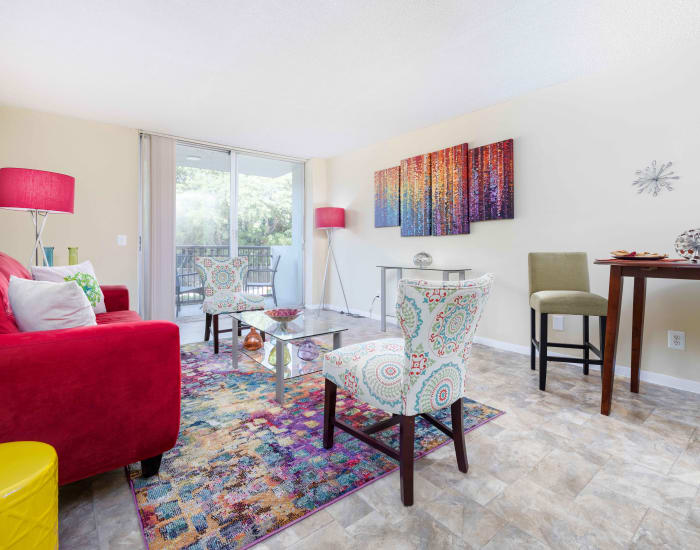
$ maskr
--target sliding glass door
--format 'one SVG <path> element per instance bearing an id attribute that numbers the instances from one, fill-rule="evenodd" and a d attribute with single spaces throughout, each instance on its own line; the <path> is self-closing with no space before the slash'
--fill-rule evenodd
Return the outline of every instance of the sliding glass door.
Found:
<path id="1" fill-rule="evenodd" d="M 204 298 L 202 284 L 194 266 L 194 258 L 198 256 L 229 257 L 232 243 L 231 205 L 232 189 L 231 166 L 231 152 L 185 144 L 176 143 L 176 231 L 175 235 L 176 251 L 176 317 L 198 317 L 202 315 L 201 304 Z"/>
<path id="2" fill-rule="evenodd" d="M 236 158 L 237 192 L 237 241 L 240 252 L 252 258 L 248 279 L 249 291 L 266 295 L 279 306 L 298 306 L 303 304 L 303 220 L 304 172 L 302 163 L 252 155 L 238 154 Z"/>
<path id="3" fill-rule="evenodd" d="M 245 291 L 266 296 L 266 307 L 302 305 L 303 301 L 303 163 L 251 155 L 180 142 L 176 146 L 176 314 L 179 319 L 202 317 L 201 304 L 204 298 L 202 284 L 194 266 L 195 256 L 229 257 L 245 255 L 250 265 Z"/>

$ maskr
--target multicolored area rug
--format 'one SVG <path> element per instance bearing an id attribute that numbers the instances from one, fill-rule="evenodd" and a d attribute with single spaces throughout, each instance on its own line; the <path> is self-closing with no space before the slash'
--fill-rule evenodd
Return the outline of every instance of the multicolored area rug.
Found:
<path id="1" fill-rule="evenodd" d="M 328 452 L 322 447 L 323 380 L 321 372 L 287 380 L 284 408 L 274 401 L 274 374 L 243 355 L 236 370 L 231 369 L 230 347 L 224 344 L 219 355 L 214 355 L 211 344 L 201 343 L 182 346 L 182 413 L 180 434 L 176 447 L 164 455 L 159 475 L 143 480 L 137 465 L 130 466 L 129 474 L 146 541 L 151 550 L 178 548 L 192 550 L 242 549 L 253 545 L 369 483 L 377 480 L 398 468 L 397 462 L 337 429 L 334 448 Z M 356 427 L 369 425 L 385 417 L 384 413 L 351 399 L 338 391 L 337 415 Z M 431 425 L 421 419 L 416 422 L 416 456 L 422 456 L 451 441 Z M 499 410 L 465 399 L 465 430 L 470 431 L 503 413 Z M 385 442 L 398 449 L 398 425 L 380 434 Z M 449 408 L 438 415 L 449 424 Z M 399 485 L 395 496 L 400 506 Z"/>

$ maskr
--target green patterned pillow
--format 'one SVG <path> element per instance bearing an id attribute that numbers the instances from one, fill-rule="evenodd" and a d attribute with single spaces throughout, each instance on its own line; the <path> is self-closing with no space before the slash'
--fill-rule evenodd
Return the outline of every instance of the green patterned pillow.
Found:
<path id="1" fill-rule="evenodd" d="M 96 278 L 88 273 L 78 272 L 73 275 L 65 276 L 64 281 L 75 281 L 83 290 L 93 308 L 103 299 L 103 294 Z"/>

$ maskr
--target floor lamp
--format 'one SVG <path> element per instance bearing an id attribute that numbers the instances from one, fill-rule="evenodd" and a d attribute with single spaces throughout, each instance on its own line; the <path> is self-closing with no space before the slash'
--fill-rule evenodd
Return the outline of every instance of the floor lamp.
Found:
<path id="1" fill-rule="evenodd" d="M 67 175 L 46 171 L 18 168 L 0 168 L 0 208 L 29 211 L 35 228 L 35 238 L 34 247 L 29 262 L 30 266 L 33 260 L 39 266 L 39 253 L 41 252 L 44 262 L 48 262 L 41 237 L 49 213 L 74 213 L 74 187 L 75 179 Z"/>
<path id="2" fill-rule="evenodd" d="M 315 225 L 316 229 L 323 229 L 327 232 L 328 244 L 327 255 L 322 288 L 323 286 L 319 314 L 325 307 L 326 284 L 330 261 L 332 257 L 338 276 L 346 307 L 346 313 L 351 316 L 341 276 L 333 250 L 332 245 L 332 240 L 333 230 L 339 228 L 345 228 L 345 212 L 344 208 L 332 207 L 320 207 L 315 209 Z"/>

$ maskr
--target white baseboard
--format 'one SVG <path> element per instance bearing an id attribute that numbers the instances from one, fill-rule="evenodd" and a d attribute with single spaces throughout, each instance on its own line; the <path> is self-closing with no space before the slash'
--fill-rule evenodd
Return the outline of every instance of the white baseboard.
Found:
<path id="1" fill-rule="evenodd" d="M 379 320 L 379 309 L 373 310 L 370 318 L 370 311 L 350 308 L 350 313 L 375 320 Z M 343 307 L 331 304 L 325 304 L 325 309 L 338 312 L 344 312 L 346 307 Z M 320 304 L 306 304 L 304 308 L 309 309 L 316 310 L 320 309 Z M 388 324 L 397 324 L 395 317 L 387 316 L 386 320 Z"/>
<path id="2" fill-rule="evenodd" d="M 692 380 L 679 378 L 651 371 L 641 370 L 640 375 L 641 381 L 690 392 L 700 394 L 700 382 Z M 476 335 L 474 342 L 497 349 L 527 355 L 531 354 L 529 346 L 510 343 Z M 618 364 L 615 367 L 615 374 L 628 378 L 631 376 L 631 367 Z M 369 317 L 369 311 L 358 310 L 351 308 L 350 312 L 365 317 Z M 327 304 L 326 309 L 340 312 L 346 309 L 335 305 Z M 571 356 L 550 350 L 549 355 L 561 357 L 571 357 Z M 396 318 L 387 316 L 387 324 L 397 324 Z M 319 304 L 306 305 L 306 309 L 319 309 Z M 594 371 L 600 371 L 600 365 L 590 365 L 590 369 Z M 372 319 L 379 320 L 379 311 L 373 311 Z M 569 363 L 579 368 L 581 364 Z"/>
<path id="3" fill-rule="evenodd" d="M 640 370 L 640 380 L 646 382 L 700 394 L 700 382 L 692 380 L 679 378 L 650 371 Z M 525 355 L 530 355 L 530 350 L 529 346 L 514 344 L 480 336 L 475 336 L 474 342 L 493 348 Z M 631 378 L 631 368 L 618 363 L 615 367 L 615 374 L 628 378 Z M 572 357 L 558 352 L 549 351 L 549 355 L 561 357 Z M 590 365 L 590 370 L 600 371 L 600 365 Z M 572 363 L 568 363 L 581 368 L 580 364 Z"/>

